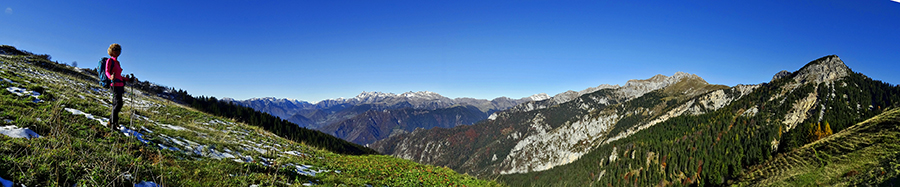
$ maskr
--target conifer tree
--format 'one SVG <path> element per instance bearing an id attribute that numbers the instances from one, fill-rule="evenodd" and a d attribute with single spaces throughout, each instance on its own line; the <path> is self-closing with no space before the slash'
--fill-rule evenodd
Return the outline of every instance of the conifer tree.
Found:
<path id="1" fill-rule="evenodd" d="M 818 122 L 817 124 L 816 135 L 817 138 L 815 139 L 818 140 L 824 137 L 825 136 L 823 131 L 821 127 L 821 122 Z"/>

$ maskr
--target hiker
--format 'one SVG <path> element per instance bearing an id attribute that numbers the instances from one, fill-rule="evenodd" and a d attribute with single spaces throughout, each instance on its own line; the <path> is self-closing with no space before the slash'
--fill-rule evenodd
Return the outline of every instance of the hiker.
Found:
<path id="1" fill-rule="evenodd" d="M 123 98 L 125 82 L 130 82 L 132 83 L 137 80 L 133 75 L 123 76 L 121 74 L 122 70 L 120 63 L 117 59 L 121 53 L 121 46 L 116 43 L 109 45 L 108 52 L 110 57 L 105 64 L 105 75 L 111 80 L 110 89 L 113 93 L 112 104 L 112 112 L 108 126 L 110 128 L 116 128 L 118 125 L 118 115 L 123 105 Z"/>

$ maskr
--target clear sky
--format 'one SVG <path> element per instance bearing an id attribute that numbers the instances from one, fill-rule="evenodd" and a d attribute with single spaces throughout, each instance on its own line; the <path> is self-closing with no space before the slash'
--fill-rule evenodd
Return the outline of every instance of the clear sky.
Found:
<path id="1" fill-rule="evenodd" d="M 191 94 L 242 99 L 257 97 L 291 98 L 313 102 L 330 98 L 353 97 L 363 91 L 400 93 L 410 91 L 433 91 L 449 97 L 470 97 L 488 99 L 503 96 L 518 98 L 540 93 L 553 94 L 605 84 L 623 84 L 630 79 L 645 79 L 657 74 L 671 75 L 678 71 L 696 74 L 711 83 L 730 85 L 767 82 L 779 70 L 795 71 L 810 61 L 831 54 L 839 55 L 853 70 L 892 84 L 900 83 L 900 3 L 889 0 L 691 1 L 373 1 L 159 1 L 143 2 L 121 1 L 74 1 L 0 0 L 0 43 L 41 54 L 50 54 L 55 61 L 70 63 L 77 60 L 79 67 L 94 67 L 112 42 L 123 45 L 121 60 L 124 71 L 133 73 L 141 79 L 186 90 Z"/>

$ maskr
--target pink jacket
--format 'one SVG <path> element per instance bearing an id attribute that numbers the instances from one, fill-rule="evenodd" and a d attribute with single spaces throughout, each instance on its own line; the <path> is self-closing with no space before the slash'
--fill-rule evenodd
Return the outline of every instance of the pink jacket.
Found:
<path id="1" fill-rule="evenodd" d="M 126 81 L 128 81 L 129 80 L 125 77 L 121 75 L 122 70 L 120 66 L 119 61 L 114 57 L 110 57 L 105 64 L 106 65 L 105 70 L 106 68 L 106 76 L 110 78 L 110 80 L 112 80 L 111 86 L 116 87 L 120 87 L 124 86 Z M 115 63 L 110 63 L 113 62 Z"/>

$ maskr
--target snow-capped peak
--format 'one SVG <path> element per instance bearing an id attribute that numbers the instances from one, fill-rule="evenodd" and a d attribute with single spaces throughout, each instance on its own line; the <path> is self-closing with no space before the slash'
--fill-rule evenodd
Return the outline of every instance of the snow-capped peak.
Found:
<path id="1" fill-rule="evenodd" d="M 443 96 L 439 94 L 432 92 L 428 91 L 410 92 L 412 91 L 401 94 L 400 96 L 412 99 L 438 99 L 443 98 Z"/>
<path id="2" fill-rule="evenodd" d="M 374 92 L 366 92 L 364 91 L 354 98 L 360 101 L 366 101 L 372 99 L 379 99 L 391 97 L 396 97 L 397 95 L 392 93 Z"/>

